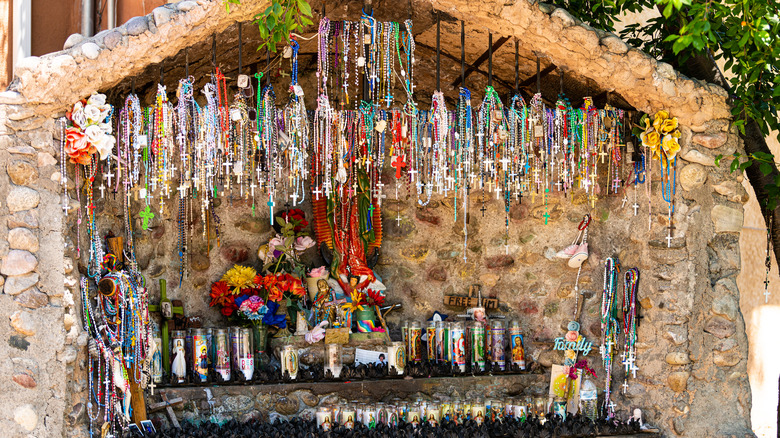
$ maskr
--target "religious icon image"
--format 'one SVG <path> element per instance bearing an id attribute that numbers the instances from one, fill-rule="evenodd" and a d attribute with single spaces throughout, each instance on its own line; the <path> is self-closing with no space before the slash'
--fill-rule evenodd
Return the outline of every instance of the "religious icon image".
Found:
<path id="1" fill-rule="evenodd" d="M 523 368 L 525 367 L 523 340 L 521 335 L 513 335 L 511 338 L 512 358 L 512 362 L 518 364 Z"/>
<path id="2" fill-rule="evenodd" d="M 173 360 L 171 366 L 171 371 L 176 380 L 176 383 L 183 383 L 186 377 L 186 364 L 184 342 L 182 339 L 174 339 Z"/>
<path id="3" fill-rule="evenodd" d="M 208 355 L 207 348 L 204 344 L 200 349 L 200 355 L 198 361 L 197 372 L 200 378 L 206 378 L 208 375 Z"/>
<path id="4" fill-rule="evenodd" d="M 415 427 L 417 427 L 419 424 L 419 419 L 418 415 L 415 414 L 411 420 L 410 423 Z"/>
<path id="5" fill-rule="evenodd" d="M 348 416 L 347 420 L 344 424 L 344 427 L 348 429 L 352 429 L 354 427 L 354 423 L 352 415 Z"/>

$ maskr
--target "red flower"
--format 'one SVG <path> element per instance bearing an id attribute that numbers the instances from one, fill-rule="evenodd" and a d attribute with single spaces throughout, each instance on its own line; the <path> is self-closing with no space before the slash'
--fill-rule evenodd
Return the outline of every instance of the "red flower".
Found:
<path id="1" fill-rule="evenodd" d="M 301 231 L 310 224 L 306 221 L 304 212 L 300 209 L 293 209 L 282 212 L 281 217 L 286 221 L 295 223 L 297 220 L 297 225 L 294 226 L 294 231 L 297 233 Z"/>
<path id="2" fill-rule="evenodd" d="M 238 307 L 233 303 L 230 303 L 232 304 L 226 306 L 221 309 L 221 313 L 225 316 L 228 317 L 232 315 Z"/>
<path id="3" fill-rule="evenodd" d="M 223 281 L 219 281 L 212 284 L 210 296 L 211 298 L 210 307 L 219 306 L 225 307 L 234 302 L 230 291 L 226 282 Z"/>
<path id="4" fill-rule="evenodd" d="M 383 305 L 385 298 L 384 294 L 383 296 L 380 291 L 375 291 L 371 289 L 370 288 L 367 292 L 368 297 L 370 302 L 373 302 L 374 305 L 381 306 Z"/>

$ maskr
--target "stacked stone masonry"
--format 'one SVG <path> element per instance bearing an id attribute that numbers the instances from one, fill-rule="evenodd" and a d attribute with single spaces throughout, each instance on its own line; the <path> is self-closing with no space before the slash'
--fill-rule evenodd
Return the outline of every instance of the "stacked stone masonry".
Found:
<path id="1" fill-rule="evenodd" d="M 433 0 L 432 6 L 496 34 L 520 37 L 523 45 L 623 96 L 632 106 L 647 113 L 669 108 L 680 120 L 683 132 L 675 221 L 677 228 L 670 248 L 666 241 L 666 205 L 661 198 L 657 163 L 652 173 L 652 222 L 648 229 L 647 198 L 638 216 L 618 198 L 604 198 L 592 210 L 582 197 L 550 199 L 551 224 L 545 227 L 538 205 L 513 205 L 509 240 L 504 238 L 503 205 L 489 200 L 487 216 L 472 215 L 468 243 L 464 249 L 462 230 L 453 224 L 452 199 L 439 199 L 421 210 L 412 196 L 387 200 L 384 209 L 386 239 L 378 271 L 389 287 L 391 300 L 405 306 L 388 321 L 393 326 L 403 318 L 428 316 L 433 310 L 455 313 L 441 304 L 443 293 L 464 293 L 469 284 L 480 283 L 487 294 L 500 298 L 502 312 L 519 316 L 527 334 L 529 355 L 544 368 L 563 360 L 543 342 L 561 333 L 573 310 L 574 272 L 553 258 L 554 252 L 568 244 L 583 213 L 593 213 L 590 256 L 579 283 L 587 293 L 582 327 L 589 340 L 599 336 L 598 314 L 604 258 L 617 254 L 623 266 L 641 268 L 640 298 L 643 318 L 639 330 L 639 372 L 628 393 L 617 398 L 621 411 L 642 406 L 648 420 L 670 436 L 749 435 L 750 391 L 746 374 L 747 342 L 735 279 L 740 267 L 738 237 L 742 223 L 742 205 L 748 199 L 735 174 L 714 165 L 714 156 L 743 150 L 735 128 L 730 123 L 726 94 L 720 87 L 688 79 L 611 35 L 580 23 L 564 10 L 523 0 L 485 4 L 460 0 Z M 0 336 L 9 346 L 0 351 L 2 373 L 0 425 L 5 436 L 86 436 L 88 411 L 86 337 L 81 327 L 78 266 L 86 256 L 85 236 L 77 231 L 79 204 L 72 164 L 64 176 L 60 170 L 60 135 L 57 122 L 71 104 L 95 91 L 105 91 L 148 66 L 182 50 L 191 40 L 203 40 L 264 8 L 265 1 L 247 0 L 226 15 L 220 1 L 198 0 L 164 6 L 93 38 L 70 38 L 65 51 L 19 61 L 10 90 L 0 93 L 0 186 L 0 321 Z M 207 322 L 219 323 L 219 315 L 207 308 L 206 287 L 234 262 L 254 263 L 254 249 L 271 235 L 266 216 L 251 217 L 246 206 L 224 203 L 218 211 L 226 220 L 223 248 L 195 247 L 190 262 L 191 274 L 180 288 L 169 289 L 169 296 L 184 299 L 187 314 L 201 314 Z M 177 275 L 179 258 L 174 257 L 171 212 L 167 211 L 145 232 L 134 222 L 138 261 L 150 283 Z M 256 402 L 265 418 L 298 412 L 276 397 L 272 406 L 254 394 L 244 394 L 238 389 L 223 392 L 214 406 L 223 413 L 245 414 Z M 122 214 L 115 203 L 97 199 L 99 233 L 122 231 Z M 70 208 L 62 209 L 62 177 L 70 193 Z M 308 408 L 317 404 L 306 392 L 296 395 Z M 517 391 L 544 391 L 544 381 Z M 136 218 L 140 206 L 134 203 L 130 211 Z M 390 192 L 395 181 L 385 175 Z M 399 227 L 394 219 L 397 212 L 403 217 Z M 448 393 L 446 387 L 427 394 Z"/>

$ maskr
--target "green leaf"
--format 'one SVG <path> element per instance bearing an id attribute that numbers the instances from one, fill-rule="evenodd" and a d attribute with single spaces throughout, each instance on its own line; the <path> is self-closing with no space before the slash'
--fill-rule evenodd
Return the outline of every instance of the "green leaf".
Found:
<path id="1" fill-rule="evenodd" d="M 300 11 L 302 15 L 307 16 L 311 16 L 312 14 L 312 10 L 310 5 L 304 0 L 299 0 L 298 2 L 298 6 Z"/>
<path id="2" fill-rule="evenodd" d="M 735 172 L 739 166 L 739 160 L 738 158 L 734 158 L 730 166 L 730 172 Z"/>
<path id="3" fill-rule="evenodd" d="M 720 167 L 720 162 L 723 157 L 723 154 L 718 154 L 715 158 L 714 162 L 717 167 Z"/>
<path id="4" fill-rule="evenodd" d="M 771 174 L 773 170 L 773 166 L 768 163 L 764 162 L 759 165 L 760 170 L 764 176 Z"/>

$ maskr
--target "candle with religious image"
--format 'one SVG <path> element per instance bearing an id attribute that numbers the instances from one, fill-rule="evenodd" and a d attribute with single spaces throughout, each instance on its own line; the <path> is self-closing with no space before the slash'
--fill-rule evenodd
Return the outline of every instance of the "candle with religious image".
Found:
<path id="1" fill-rule="evenodd" d="M 408 331 L 408 335 L 407 360 L 410 362 L 422 362 L 422 345 L 421 341 L 422 331 L 421 325 L 419 321 L 412 321 Z"/>
<path id="2" fill-rule="evenodd" d="M 393 427 L 398 425 L 399 417 L 398 410 L 398 406 L 394 405 L 388 405 L 386 409 L 387 417 L 387 425 Z"/>
<path id="3" fill-rule="evenodd" d="M 208 381 L 208 344 L 205 329 L 200 328 L 192 330 L 192 355 L 191 359 L 193 383 L 204 383 Z"/>
<path id="4" fill-rule="evenodd" d="M 171 333 L 171 354 L 170 352 L 171 365 L 172 383 L 179 384 L 186 382 L 187 371 L 186 348 L 185 349 L 186 337 L 186 332 L 182 330 L 173 330 Z"/>
<path id="5" fill-rule="evenodd" d="M 230 354 L 228 332 L 225 328 L 220 328 L 215 330 L 213 337 L 213 348 L 215 352 L 214 367 L 217 374 L 223 382 L 229 382 L 231 379 Z"/>
<path id="6" fill-rule="evenodd" d="M 332 426 L 333 413 L 331 409 L 324 407 L 319 407 L 315 415 L 316 417 L 317 427 L 322 429 L 323 431 L 327 431 L 331 430 Z"/>
<path id="7" fill-rule="evenodd" d="M 463 322 L 456 322 L 452 324 L 451 335 L 451 358 L 453 369 L 454 371 L 465 372 L 466 370 L 466 334 L 464 324 Z"/>
<path id="8" fill-rule="evenodd" d="M 399 342 L 392 342 L 390 346 L 387 347 L 388 367 L 388 370 L 392 370 L 394 367 L 397 375 L 403 375 L 406 361 L 405 349 L 403 343 Z"/>
<path id="9" fill-rule="evenodd" d="M 379 403 L 377 406 L 377 423 L 386 425 L 388 421 L 388 411 L 387 406 L 383 403 Z"/>
<path id="10" fill-rule="evenodd" d="M 410 325 L 410 322 L 407 320 L 402 321 L 401 330 L 402 339 L 401 341 L 405 347 L 406 348 L 408 348 L 408 333 Z M 408 355 L 408 350 L 407 352 L 407 357 Z"/>
<path id="11" fill-rule="evenodd" d="M 342 358 L 342 344 L 325 344 L 325 366 L 324 368 L 325 376 L 328 377 L 328 372 L 330 372 L 333 378 L 339 378 L 343 367 Z"/>
<path id="12" fill-rule="evenodd" d="M 366 405 L 363 410 L 362 415 L 362 421 L 365 426 L 370 429 L 375 429 L 377 422 L 377 409 L 372 405 Z"/>
<path id="13" fill-rule="evenodd" d="M 508 331 L 509 345 L 511 357 L 511 363 L 516 367 L 523 371 L 526 368 L 524 354 L 523 338 L 521 331 L 520 322 L 514 318 L 509 324 Z"/>
<path id="14" fill-rule="evenodd" d="M 292 380 L 296 380 L 298 372 L 298 353 L 297 348 L 291 345 L 287 345 L 282 348 L 281 354 L 282 370 L 282 376 L 286 372 Z"/>
<path id="15" fill-rule="evenodd" d="M 426 405 L 425 410 L 425 420 L 432 426 L 437 426 L 441 419 L 441 409 L 438 403 L 433 402 Z"/>
<path id="16" fill-rule="evenodd" d="M 498 367 L 499 370 L 503 371 L 506 369 L 505 354 L 505 330 L 503 322 L 499 320 L 491 321 L 490 335 L 489 337 L 490 341 L 491 361 L 492 365 Z"/>
<path id="17" fill-rule="evenodd" d="M 416 427 L 420 425 L 421 418 L 422 412 L 420 404 L 415 403 L 409 407 L 408 411 L 406 415 L 407 419 L 407 423 L 409 423 Z"/>
<path id="18" fill-rule="evenodd" d="M 445 398 L 440 405 L 440 409 L 441 419 L 447 421 L 451 420 L 452 414 L 452 403 L 449 398 Z"/>
<path id="19" fill-rule="evenodd" d="M 476 425 L 481 425 L 485 420 L 486 406 L 484 402 L 481 398 L 477 398 L 473 403 L 472 401 L 471 410 L 471 418 L 478 424 Z"/>
<path id="20" fill-rule="evenodd" d="M 430 362 L 436 362 L 436 321 L 429 321 L 426 329 L 427 341 L 427 360 Z"/>
<path id="21" fill-rule="evenodd" d="M 354 427 L 356 416 L 356 412 L 353 406 L 349 404 L 341 410 L 340 414 L 339 423 L 347 429 L 351 429 Z"/>
<path id="22" fill-rule="evenodd" d="M 471 337 L 470 341 L 471 347 L 471 356 L 470 360 L 472 372 L 485 370 L 485 330 L 483 325 L 479 321 L 474 321 L 471 325 Z"/>
<path id="23" fill-rule="evenodd" d="M 156 342 L 151 364 L 151 369 L 152 379 L 154 383 L 161 383 L 163 376 L 162 349 L 165 348 L 162 344 L 161 332 L 159 326 L 154 322 L 152 322 L 153 332 L 153 341 Z"/>
<path id="24" fill-rule="evenodd" d="M 463 405 L 461 401 L 456 399 L 452 403 L 452 409 L 451 420 L 458 424 L 465 420 L 465 416 L 463 410 Z"/>

